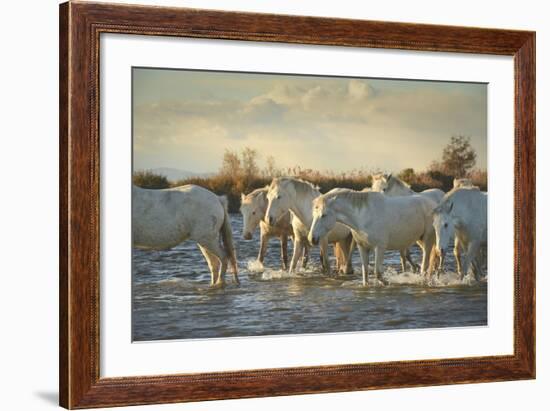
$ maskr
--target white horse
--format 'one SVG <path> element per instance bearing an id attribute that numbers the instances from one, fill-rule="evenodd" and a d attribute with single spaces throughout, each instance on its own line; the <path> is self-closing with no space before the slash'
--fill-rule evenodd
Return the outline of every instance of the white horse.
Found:
<path id="1" fill-rule="evenodd" d="M 409 185 L 399 178 L 390 173 L 391 174 L 378 174 L 372 175 L 372 191 L 381 192 L 388 196 L 403 196 L 419 194 L 433 200 L 437 204 L 439 204 L 443 198 L 445 194 L 442 190 L 436 188 L 432 189 L 428 189 L 421 192 L 414 192 Z"/>
<path id="2" fill-rule="evenodd" d="M 382 280 L 381 275 L 383 268 L 384 253 L 386 249 L 395 250 L 403 250 L 408 248 L 415 242 L 419 244 L 423 251 L 423 255 L 421 271 L 423 275 L 431 274 L 430 257 L 435 241 L 435 236 L 431 215 L 432 211 L 435 206 L 434 202 L 426 197 L 416 196 L 389 197 L 377 192 L 362 192 L 346 189 L 335 189 L 315 199 L 313 203 L 313 219 L 308 238 L 311 243 L 315 244 L 338 223 L 344 224 L 351 229 L 359 250 L 362 262 L 363 283 L 366 287 L 368 280 L 368 265 L 370 249 L 374 249 L 375 255 L 374 271 L 378 280 Z"/>
<path id="3" fill-rule="evenodd" d="M 390 173 L 391 174 L 375 174 L 371 176 L 372 180 L 372 187 L 370 191 L 381 192 L 390 197 L 417 195 L 421 195 L 432 200 L 437 204 L 443 199 L 445 193 L 439 189 L 428 189 L 419 193 L 412 190 L 409 185 L 399 178 Z M 401 260 L 402 270 L 406 271 L 406 266 L 405 259 L 409 262 L 415 272 L 418 268 L 418 266 L 412 259 L 408 249 L 401 252 Z M 441 260 L 439 265 L 443 266 L 443 260 Z"/>
<path id="4" fill-rule="evenodd" d="M 454 189 L 446 194 L 440 205 L 434 209 L 433 223 L 436 233 L 436 247 L 442 256 L 450 240 L 454 234 L 461 249 L 465 251 L 463 259 L 459 251 L 456 255 L 457 260 L 457 269 L 462 280 L 467 273 L 471 264 L 477 280 L 481 279 L 482 272 L 478 258 L 483 247 L 487 246 L 487 194 L 482 192 L 476 187 Z"/>
<path id="5" fill-rule="evenodd" d="M 243 217 L 243 238 L 251 241 L 254 230 L 260 225 L 260 248 L 257 260 L 262 264 L 266 253 L 268 243 L 270 238 L 276 237 L 280 239 L 282 269 L 288 271 L 288 253 L 287 249 L 288 237 L 293 235 L 290 212 L 288 212 L 276 221 L 274 225 L 269 225 L 263 220 L 268 206 L 268 202 L 267 198 L 268 186 L 254 190 L 248 194 L 241 194 L 241 204 L 240 211 Z M 307 262 L 308 250 L 308 246 L 304 252 L 304 267 Z"/>
<path id="6" fill-rule="evenodd" d="M 135 247 L 140 248 L 161 250 L 171 248 L 187 240 L 196 241 L 208 264 L 211 274 L 211 285 L 220 286 L 224 284 L 224 278 L 229 260 L 232 268 L 234 282 L 239 284 L 236 258 L 233 242 L 231 225 L 227 209 L 227 199 L 223 196 L 219 196 L 204 188 L 192 184 L 163 190 L 148 190 L 132 186 L 132 213 L 133 243 Z"/>
<path id="7" fill-rule="evenodd" d="M 308 232 L 313 220 L 312 213 L 312 200 L 321 195 L 317 187 L 306 181 L 290 177 L 275 178 L 270 185 L 267 196 L 268 200 L 268 208 L 266 212 L 265 219 L 268 224 L 273 224 L 287 212 L 291 212 L 293 216 L 292 223 L 294 234 L 294 248 L 289 271 L 294 271 L 307 241 Z M 322 265 L 325 273 L 330 273 L 330 266 L 328 258 L 328 244 L 332 242 L 335 246 L 335 251 L 337 262 L 337 272 L 349 274 L 353 272 L 350 259 L 348 257 L 352 240 L 351 233 L 348 228 L 339 224 L 324 236 L 320 242 Z"/>
<path id="8" fill-rule="evenodd" d="M 453 181 L 453 188 L 470 187 L 475 187 L 471 179 L 469 178 L 454 178 Z"/>

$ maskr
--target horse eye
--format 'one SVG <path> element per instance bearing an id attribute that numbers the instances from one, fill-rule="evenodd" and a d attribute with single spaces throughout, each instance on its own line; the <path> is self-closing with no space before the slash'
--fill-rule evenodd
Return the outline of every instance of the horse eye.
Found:
<path id="1" fill-rule="evenodd" d="M 257 213 L 254 211 L 251 213 L 254 215 Z"/>
<path id="2" fill-rule="evenodd" d="M 444 226 L 444 228 L 447 228 L 448 227 L 448 223 L 445 223 Z"/>
<path id="3" fill-rule="evenodd" d="M 280 194 L 278 197 L 277 195 L 277 199 L 280 199 L 281 198 Z"/>

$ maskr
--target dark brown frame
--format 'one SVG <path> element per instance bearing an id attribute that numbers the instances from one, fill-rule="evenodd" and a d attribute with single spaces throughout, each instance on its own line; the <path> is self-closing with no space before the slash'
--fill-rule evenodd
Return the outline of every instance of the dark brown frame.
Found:
<path id="1" fill-rule="evenodd" d="M 526 379 L 535 378 L 535 32 L 275 15 L 211 11 L 190 9 L 71 2 L 60 5 L 60 320 L 60 405 L 69 408 L 83 408 L 328 392 Z M 514 355 L 469 358 L 310 367 L 118 378 L 100 378 L 99 369 L 99 128 L 99 58 L 100 34 L 107 32 L 165 36 L 263 41 L 413 50 L 494 54 L 513 56 L 515 67 L 515 134 Z"/>

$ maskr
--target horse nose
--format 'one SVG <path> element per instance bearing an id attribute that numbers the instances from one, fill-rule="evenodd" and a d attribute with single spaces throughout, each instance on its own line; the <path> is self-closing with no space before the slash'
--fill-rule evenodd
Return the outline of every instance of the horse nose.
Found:
<path id="1" fill-rule="evenodd" d="M 272 225 L 274 221 L 274 218 L 271 216 L 267 216 L 267 221 L 269 225 Z"/>
<path id="2" fill-rule="evenodd" d="M 309 240 L 311 244 L 312 245 L 317 245 L 319 241 L 318 237 L 316 236 L 311 235 L 309 236 Z"/>

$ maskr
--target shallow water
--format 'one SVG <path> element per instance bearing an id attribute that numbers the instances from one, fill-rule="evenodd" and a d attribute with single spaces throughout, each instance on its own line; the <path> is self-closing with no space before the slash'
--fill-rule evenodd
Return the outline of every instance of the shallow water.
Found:
<path id="1" fill-rule="evenodd" d="M 321 274 L 318 250 L 312 249 L 308 268 L 292 276 L 280 270 L 279 240 L 271 239 L 263 268 L 256 260 L 259 244 L 259 229 L 250 241 L 242 241 L 242 217 L 234 213 L 231 217 L 239 267 L 240 286 L 233 285 L 230 272 L 226 275 L 227 286 L 223 289 L 210 289 L 210 273 L 203 257 L 195 243 L 189 241 L 169 251 L 155 251 L 133 250 L 133 341 L 316 333 L 400 329 L 481 326 L 487 324 L 487 282 L 477 283 L 468 278 L 461 282 L 455 272 L 455 265 L 451 248 L 446 261 L 445 272 L 429 286 L 423 284 L 420 275 L 412 273 L 399 273 L 399 252 L 386 252 L 384 277 L 390 285 L 363 287 L 361 282 L 359 256 L 356 250 L 353 256 L 354 276 L 328 277 Z M 411 249 L 415 262 L 420 262 L 420 249 L 415 246 Z M 292 252 L 289 240 L 289 260 Z"/>

